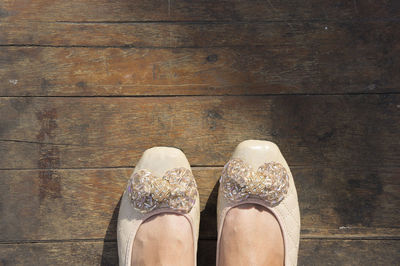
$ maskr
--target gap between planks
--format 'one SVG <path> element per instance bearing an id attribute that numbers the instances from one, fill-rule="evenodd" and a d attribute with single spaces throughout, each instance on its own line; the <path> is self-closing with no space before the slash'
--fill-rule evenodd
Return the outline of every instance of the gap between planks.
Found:
<path id="1" fill-rule="evenodd" d="M 6 99 L 9 98 L 106 98 L 104 99 L 111 98 L 168 98 L 191 97 L 189 98 L 198 97 L 213 97 L 217 96 L 222 97 L 270 97 L 305 96 L 364 96 L 368 95 L 372 96 L 383 95 L 399 95 L 400 91 L 396 91 L 395 92 L 396 88 L 385 88 L 394 91 L 376 92 L 359 92 L 337 93 L 290 93 L 268 94 L 183 94 L 161 95 L 57 95 L 51 95 L 47 96 L 41 95 L 10 95 L 5 96 L 0 94 L 0 98 Z"/>

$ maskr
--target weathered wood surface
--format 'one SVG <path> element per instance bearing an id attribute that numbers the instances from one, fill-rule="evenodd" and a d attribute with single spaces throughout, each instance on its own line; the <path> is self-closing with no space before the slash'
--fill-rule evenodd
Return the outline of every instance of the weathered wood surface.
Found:
<path id="1" fill-rule="evenodd" d="M 350 96 L 284 96 L 238 97 L 233 96 L 207 97 L 83 98 L 34 98 L 0 98 L 0 165 L 0 169 L 53 168 L 79 168 L 122 167 L 133 166 L 144 150 L 153 146 L 173 146 L 181 148 L 193 166 L 221 166 L 225 164 L 236 145 L 246 139 L 267 139 L 277 143 L 291 166 L 346 169 L 369 169 L 373 167 L 398 167 L 400 162 L 400 95 L 354 95 Z"/>
<path id="2" fill-rule="evenodd" d="M 2 0 L 0 16 L 1 21 L 14 21 L 18 20 L 41 21 L 122 21 L 225 21 L 254 21 L 265 20 L 269 21 L 314 20 L 344 20 L 399 19 L 400 7 L 396 0 L 384 1 L 375 0 L 369 1 L 325 1 L 311 0 L 295 2 L 290 0 L 280 1 L 242 1 L 238 0 L 230 1 L 225 0 L 219 1 L 186 1 L 182 0 L 166 1 L 148 1 L 144 0 L 134 1 L 119 0 L 115 1 L 101 0 L 73 0 L 69 1 L 57 0 L 53 1 L 43 0 L 28 1 L 18 0 Z"/>
<path id="3" fill-rule="evenodd" d="M 400 241 L 396 240 L 392 241 L 376 240 L 365 241 L 359 240 L 322 240 L 302 240 L 300 244 L 299 257 L 298 264 L 307 266 L 312 265 L 376 265 L 398 265 L 400 258 Z"/>
<path id="4" fill-rule="evenodd" d="M 73 170 L 1 170 L 0 199 L 3 205 L 0 211 L 0 241 L 86 239 L 100 239 L 115 240 L 119 201 L 132 169 L 104 169 L 90 170 L 77 169 Z M 398 209 L 400 190 L 400 168 L 390 169 L 374 168 L 349 170 L 322 168 L 317 166 L 308 168 L 292 168 L 299 196 L 303 238 L 400 238 L 400 229 L 398 225 L 400 214 Z M 195 167 L 193 170 L 198 184 L 202 211 L 200 233 L 200 239 L 216 239 L 216 215 L 217 181 L 221 173 L 222 167 Z"/>
<path id="5" fill-rule="evenodd" d="M 355 41 L 348 36 L 344 42 L 340 38 L 329 45 L 322 45 L 318 42 L 304 46 L 258 47 L 173 48 L 91 48 L 79 47 L 67 48 L 45 47 L 0 47 L 0 96 L 77 96 L 140 95 L 163 95 L 282 94 L 292 93 L 301 94 L 366 93 L 398 92 L 400 81 L 399 36 L 396 32 L 385 34 L 378 30 L 384 44 L 380 46 L 374 41 L 359 39 Z M 344 35 L 353 35 L 350 30 Z M 327 38 L 336 38 L 334 34 Z"/>
<path id="6" fill-rule="evenodd" d="M 116 242 L 82 241 L 75 242 L 26 243 L 16 244 L 0 244 L 0 262 L 2 266 L 15 265 L 101 265 L 105 266 L 118 265 L 118 259 L 117 246 Z M 400 258 L 398 250 L 400 249 L 400 241 L 392 240 L 375 240 L 371 241 L 359 240 L 301 240 L 298 265 L 372 265 L 397 265 Z M 199 241 L 199 248 L 197 258 L 199 266 L 206 266 L 215 265 L 216 241 Z"/>
<path id="7" fill-rule="evenodd" d="M 244 139 L 269 139 L 278 144 L 292 169 L 299 194 L 302 228 L 299 265 L 384 265 L 396 265 L 400 260 L 399 196 L 400 192 L 400 95 L 400 58 L 400 6 L 398 1 L 315 1 L 239 1 L 184 1 L 34 0 L 0 0 L 0 170 L 0 229 L 0 265 L 117 265 L 116 226 L 119 200 L 133 166 L 145 149 L 157 145 L 175 146 L 183 149 L 192 165 L 199 188 L 202 206 L 198 265 L 214 265 L 215 257 L 217 180 L 224 164 L 237 144 Z M 296 94 L 252 97 L 237 96 L 199 97 L 118 97 L 123 96 L 227 95 L 263 95 L 268 94 Z M 49 98 L 41 96 L 75 96 Z"/>
<path id="8" fill-rule="evenodd" d="M 63 47 L 76 46 L 113 47 L 117 46 L 126 47 L 156 47 L 160 48 L 197 47 L 225 47 L 244 46 L 249 47 L 254 46 L 277 47 L 284 49 L 291 47 L 307 47 L 311 49 L 321 46 L 330 46 L 333 53 L 340 47 L 357 50 L 374 48 L 391 50 L 391 46 L 395 46 L 399 39 L 398 35 L 400 31 L 398 22 L 386 21 L 343 22 L 321 21 L 300 22 L 296 21 L 290 23 L 284 22 L 242 22 L 198 23 L 192 22 L 176 23 L 172 22 L 166 23 L 80 23 L 26 22 L 8 22 L 0 24 L 0 44 L 4 46 L 11 45 L 59 46 Z"/>

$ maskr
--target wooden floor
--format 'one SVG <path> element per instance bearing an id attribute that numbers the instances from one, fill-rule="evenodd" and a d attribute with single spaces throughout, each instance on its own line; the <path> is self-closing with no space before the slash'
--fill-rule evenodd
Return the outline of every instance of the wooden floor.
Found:
<path id="1" fill-rule="evenodd" d="M 247 139 L 267 139 L 278 144 L 292 169 L 299 196 L 302 227 L 298 265 L 400 265 L 400 3 L 394 0 L 345 1 L 287 0 L 244 1 L 124 0 L 0 0 L 0 265 L 117 265 L 116 225 L 120 197 L 132 169 L 144 150 L 153 146 L 167 145 L 182 148 L 191 163 L 200 190 L 202 207 L 198 262 L 199 266 L 214 265 L 216 238 L 216 188 L 221 169 L 238 143 Z"/>

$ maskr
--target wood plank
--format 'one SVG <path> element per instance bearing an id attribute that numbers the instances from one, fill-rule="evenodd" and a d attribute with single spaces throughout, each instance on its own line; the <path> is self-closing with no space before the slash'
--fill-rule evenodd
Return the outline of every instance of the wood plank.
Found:
<path id="1" fill-rule="evenodd" d="M 0 56 L 0 96 L 89 96 L 130 95 L 212 95 L 282 94 L 288 93 L 304 94 L 371 93 L 396 92 L 400 91 L 399 59 L 400 45 L 397 37 L 391 41 L 388 33 L 389 40 L 380 46 L 376 46 L 375 41 L 369 43 L 348 37 L 346 42 L 336 42 L 329 45 L 315 44 L 284 47 L 228 47 L 206 48 L 167 48 L 163 49 L 143 48 L 93 48 L 17 47 L 0 47 Z"/>
<path id="2" fill-rule="evenodd" d="M 313 0 L 294 2 L 289 0 L 281 1 L 242 1 L 238 0 L 230 1 L 225 0 L 215 1 L 186 1 L 182 0 L 168 1 L 124 1 L 92 0 L 88 1 L 80 0 L 63 1 L 59 0 L 50 1 L 46 0 L 38 0 L 30 2 L 19 0 L 3 0 L 0 14 L 2 21 L 16 21 L 20 20 L 39 21 L 186 21 L 250 21 L 265 20 L 269 21 L 314 20 L 332 20 L 383 19 L 398 19 L 400 11 L 397 1 L 380 1 L 376 0 L 366 1 L 346 1 L 324 2 Z"/>
<path id="3" fill-rule="evenodd" d="M 394 240 L 391 241 L 381 240 L 370 241 L 356 240 L 303 240 L 300 244 L 299 257 L 298 264 L 301 265 L 380 265 L 397 265 L 400 260 L 400 240 Z"/>
<path id="4" fill-rule="evenodd" d="M 0 201 L 2 205 L 0 212 L 0 221 L 1 241 L 52 240 L 75 239 L 100 239 L 115 240 L 119 201 L 132 169 L 125 169 L 69 170 L 0 170 Z M 398 208 L 400 201 L 400 168 L 390 169 L 380 168 L 352 169 L 338 169 L 320 168 L 316 166 L 307 168 L 292 168 L 299 196 L 303 238 L 367 238 L 371 239 L 382 238 L 400 238 L 400 230 L 397 225 L 400 215 Z M 211 168 L 195 167 L 193 171 L 198 184 L 202 211 L 201 216 L 200 239 L 216 239 L 216 218 L 217 184 L 222 168 L 218 167 Z"/>
<path id="5" fill-rule="evenodd" d="M 155 146 L 174 146 L 183 149 L 191 164 L 197 166 L 223 166 L 237 144 L 246 139 L 267 139 L 277 143 L 291 166 L 325 167 L 340 168 L 344 167 L 358 169 L 374 167 L 397 167 L 400 163 L 400 95 L 353 95 L 351 96 L 279 96 L 245 97 L 224 96 L 218 97 L 185 97 L 81 98 L 77 97 L 47 98 L 0 98 L 0 105 L 0 169 L 19 169 L 123 167 L 133 166 L 145 149 Z"/>
<path id="6" fill-rule="evenodd" d="M 86 265 L 101 265 L 105 266 L 118 265 L 118 251 L 116 242 L 88 241 L 79 241 L 77 242 L 67 242 L 33 243 L 11 244 L 0 244 L 0 265 L 4 266 L 13 265 Z"/>
<path id="7" fill-rule="evenodd" d="M 396 240 L 386 241 L 388 240 L 330 240 L 304 239 L 300 241 L 300 247 L 298 259 L 298 266 L 305 265 L 305 266 L 316 265 L 371 265 L 371 261 L 375 265 L 397 265 L 400 258 L 399 252 L 398 251 L 400 247 L 400 241 Z M 216 241 L 203 241 L 199 241 L 198 265 L 215 265 Z"/>
<path id="8" fill-rule="evenodd" d="M 277 47 L 284 48 L 301 46 L 305 47 L 330 45 L 333 50 L 339 46 L 359 50 L 363 47 L 372 46 L 376 49 L 390 48 L 399 42 L 400 25 L 396 22 L 377 21 L 359 22 L 334 22 L 330 21 L 294 22 L 289 23 L 285 22 L 248 22 L 230 23 L 226 22 L 216 23 L 198 23 L 192 22 L 176 23 L 64 23 L 21 21 L 23 22 L 8 22 L 0 24 L 0 45 L 31 45 L 54 46 L 84 46 L 159 47 L 207 47 L 258 46 Z"/>
<path id="9" fill-rule="evenodd" d="M 80 241 L 77 242 L 35 243 L 11 244 L 1 244 L 0 254 L 2 265 L 109 265 L 118 265 L 118 255 L 116 242 L 100 242 Z M 327 240 L 301 240 L 298 265 L 369 265 L 373 261 L 374 265 L 396 265 L 400 259 L 398 250 L 400 249 L 400 241 L 396 240 Z M 202 266 L 215 265 L 216 241 L 199 241 L 199 248 L 197 256 L 198 265 Z"/>

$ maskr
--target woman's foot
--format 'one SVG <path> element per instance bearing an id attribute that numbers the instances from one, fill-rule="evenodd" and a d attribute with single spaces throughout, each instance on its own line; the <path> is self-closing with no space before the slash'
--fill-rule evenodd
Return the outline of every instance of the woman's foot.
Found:
<path id="1" fill-rule="evenodd" d="M 156 265 L 187 266 L 193 265 L 194 257 L 192 230 L 188 220 L 183 215 L 167 214 L 160 214 L 150 218 L 140 225 L 133 244 L 131 265 L 134 266 Z"/>
<path id="2" fill-rule="evenodd" d="M 284 244 L 280 226 L 274 215 L 265 208 L 261 206 L 253 204 L 243 204 L 229 210 L 225 218 L 219 248 L 219 266 L 254 265 L 276 265 L 282 266 L 284 262 Z"/>
<path id="3" fill-rule="evenodd" d="M 293 178 L 288 165 L 276 144 L 268 141 L 256 140 L 247 140 L 237 146 L 231 158 L 224 168 L 220 180 L 217 210 L 217 225 L 218 231 L 217 254 L 217 266 L 248 265 L 283 265 L 292 266 L 297 265 L 297 259 L 300 235 L 300 215 L 296 189 Z"/>
<path id="4" fill-rule="evenodd" d="M 123 266 L 154 265 L 166 265 L 191 266 L 195 265 L 196 258 L 200 213 L 199 196 L 196 183 L 185 155 L 179 149 L 168 147 L 155 147 L 145 151 L 136 166 L 134 172 L 129 180 L 121 201 L 118 219 L 117 234 L 119 258 L 119 265 Z"/>

